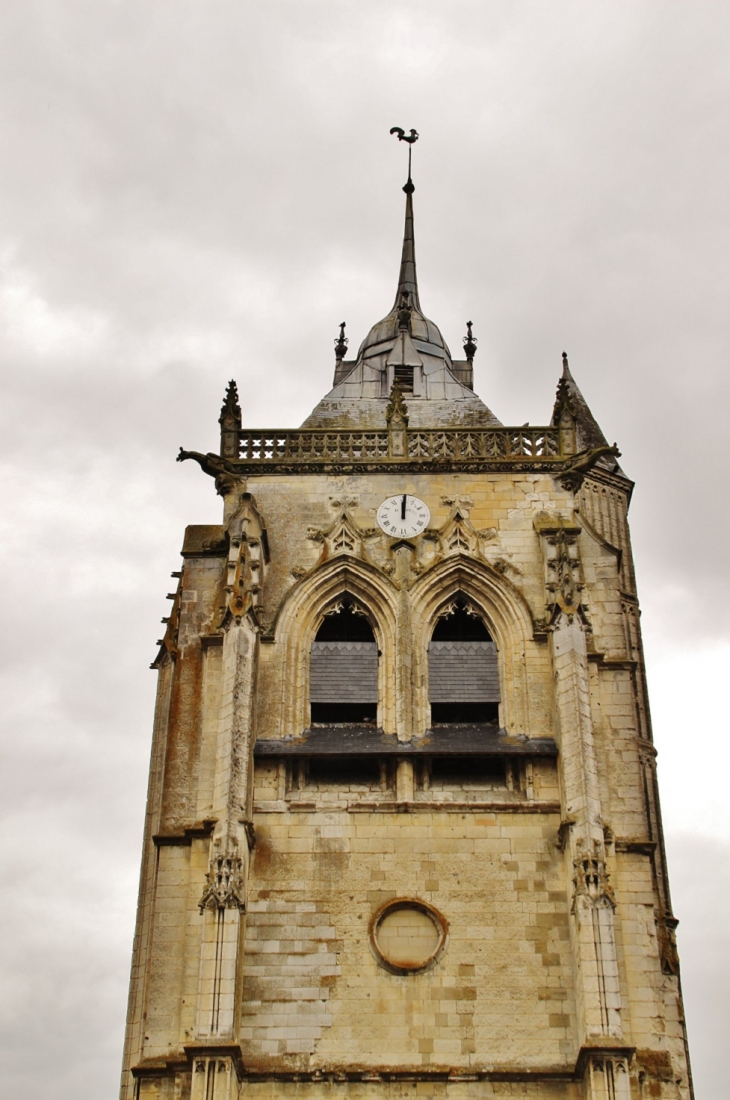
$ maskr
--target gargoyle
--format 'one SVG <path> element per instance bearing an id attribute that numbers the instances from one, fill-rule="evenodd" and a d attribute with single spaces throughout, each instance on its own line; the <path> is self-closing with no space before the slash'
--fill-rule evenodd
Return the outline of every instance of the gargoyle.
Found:
<path id="1" fill-rule="evenodd" d="M 215 478 L 216 491 L 223 496 L 232 490 L 236 480 L 240 475 L 232 465 L 218 455 L 211 452 L 204 454 L 194 451 L 187 451 L 180 447 L 176 461 L 181 462 L 191 458 L 197 462 L 205 473 Z"/>
<path id="2" fill-rule="evenodd" d="M 565 489 L 575 492 L 581 487 L 584 478 L 596 464 L 601 457 L 609 454 L 618 459 L 621 455 L 616 443 L 612 446 L 605 445 L 586 450 L 569 458 L 564 464 L 559 476 L 561 484 Z"/>

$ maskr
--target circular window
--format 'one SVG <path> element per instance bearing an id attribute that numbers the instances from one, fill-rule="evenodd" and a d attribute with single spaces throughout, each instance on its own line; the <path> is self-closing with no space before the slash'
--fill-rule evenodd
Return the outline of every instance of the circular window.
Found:
<path id="1" fill-rule="evenodd" d="M 410 974 L 426 970 L 435 964 L 442 955 L 446 945 L 448 925 L 444 918 L 433 908 L 415 900 L 400 899 L 386 903 L 375 915 L 372 921 L 370 934 L 371 944 L 377 961 L 390 972 L 397 974 Z"/>

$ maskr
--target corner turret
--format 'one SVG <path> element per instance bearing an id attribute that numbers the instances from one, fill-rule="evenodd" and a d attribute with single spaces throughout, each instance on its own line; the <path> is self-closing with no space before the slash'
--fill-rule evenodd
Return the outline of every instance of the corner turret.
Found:
<path id="1" fill-rule="evenodd" d="M 570 370 L 567 353 L 562 352 L 562 374 L 558 384 L 551 421 L 551 425 L 560 429 L 562 438 L 561 450 L 566 454 L 583 452 L 602 448 L 611 449 L 605 436 L 593 415 Z M 624 475 L 615 457 L 607 453 L 597 461 L 597 465 L 610 472 Z"/>

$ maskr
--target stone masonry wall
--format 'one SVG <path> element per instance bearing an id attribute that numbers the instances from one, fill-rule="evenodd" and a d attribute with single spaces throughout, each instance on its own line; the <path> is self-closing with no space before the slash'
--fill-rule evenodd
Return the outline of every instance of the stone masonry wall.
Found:
<path id="1" fill-rule="evenodd" d="M 554 843 L 560 818 L 556 814 L 303 812 L 256 814 L 257 843 L 251 873 L 251 937 L 246 934 L 242 1042 L 248 1065 L 310 1068 L 354 1063 L 370 1067 L 519 1066 L 544 1069 L 571 1066 L 577 1054 L 563 861 Z M 397 896 L 421 899 L 438 909 L 449 924 L 449 946 L 433 970 L 403 977 L 390 973 L 377 963 L 369 944 L 369 923 L 378 906 Z"/>

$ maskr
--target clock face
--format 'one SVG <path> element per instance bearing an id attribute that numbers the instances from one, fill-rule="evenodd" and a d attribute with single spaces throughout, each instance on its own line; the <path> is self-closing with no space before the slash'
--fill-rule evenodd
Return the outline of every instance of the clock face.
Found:
<path id="1" fill-rule="evenodd" d="M 426 504 L 418 498 L 405 494 L 387 498 L 379 507 L 377 513 L 377 521 L 382 530 L 388 535 L 395 538 L 400 537 L 411 538 L 423 532 L 430 521 L 430 511 Z"/>

